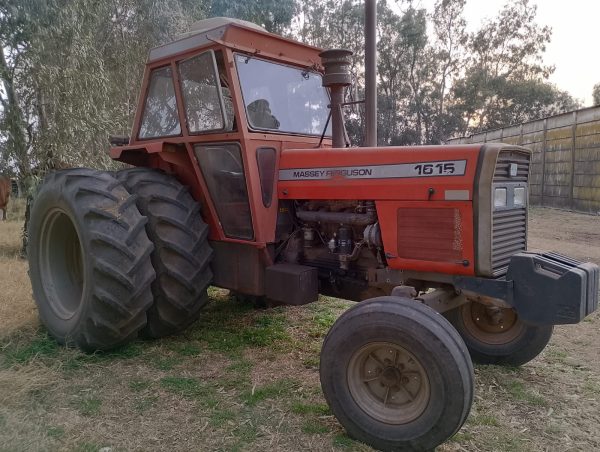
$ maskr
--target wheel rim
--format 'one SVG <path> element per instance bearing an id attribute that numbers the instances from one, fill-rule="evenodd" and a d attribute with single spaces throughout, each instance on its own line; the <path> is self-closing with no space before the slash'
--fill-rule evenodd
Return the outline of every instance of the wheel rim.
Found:
<path id="1" fill-rule="evenodd" d="M 474 338 L 483 343 L 494 345 L 499 345 L 506 344 L 516 339 L 522 333 L 524 326 L 513 309 L 506 309 L 495 307 L 491 307 L 478 303 L 469 303 L 461 307 L 461 312 L 463 323 L 466 329 Z"/>
<path id="2" fill-rule="evenodd" d="M 390 424 L 406 424 L 418 418 L 425 410 L 429 402 L 431 395 L 429 380 L 426 372 L 422 365 L 416 357 L 402 346 L 387 342 L 375 342 L 366 345 L 355 352 L 352 356 L 348 366 L 347 377 L 350 392 L 357 405 L 370 416 L 382 422 Z"/>
<path id="3" fill-rule="evenodd" d="M 80 308 L 82 301 L 84 282 L 84 263 L 80 239 L 72 221 L 66 213 L 59 209 L 54 209 L 47 214 L 42 225 L 39 255 L 39 264 L 42 282 L 49 305 L 53 311 L 60 319 L 69 320 Z"/>

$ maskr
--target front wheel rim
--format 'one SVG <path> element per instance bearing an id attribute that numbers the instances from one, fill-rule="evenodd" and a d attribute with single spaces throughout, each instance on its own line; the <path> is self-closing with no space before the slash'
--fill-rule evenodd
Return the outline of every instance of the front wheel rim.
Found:
<path id="1" fill-rule="evenodd" d="M 431 390 L 427 373 L 418 359 L 404 347 L 390 342 L 374 342 L 365 345 L 352 354 L 347 371 L 347 380 L 350 392 L 357 405 L 370 416 L 384 423 L 397 425 L 411 422 L 420 417 L 428 406 L 431 396 Z"/>

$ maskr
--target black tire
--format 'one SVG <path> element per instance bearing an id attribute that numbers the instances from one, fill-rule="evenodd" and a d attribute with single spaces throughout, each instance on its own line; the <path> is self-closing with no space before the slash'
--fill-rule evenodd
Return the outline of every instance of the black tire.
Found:
<path id="1" fill-rule="evenodd" d="M 117 177 L 131 193 L 137 195 L 137 208 L 149 219 L 145 229 L 155 248 L 150 258 L 158 276 L 152 285 L 154 303 L 147 313 L 148 319 L 147 325 L 143 332 L 147 337 L 157 338 L 180 332 L 197 320 L 202 309 L 208 302 L 207 290 L 212 280 L 210 265 L 212 257 L 212 250 L 208 243 L 208 226 L 202 219 L 199 205 L 191 196 L 188 190 L 173 177 L 157 170 L 142 168 L 134 168 L 118 171 Z"/>
<path id="2" fill-rule="evenodd" d="M 517 314 L 511 310 L 501 310 L 511 321 L 507 321 L 502 331 L 498 331 L 491 325 L 487 325 L 486 319 L 485 306 L 478 303 L 467 303 L 444 314 L 462 337 L 475 363 L 511 366 L 520 366 L 532 360 L 540 354 L 549 342 L 553 332 L 553 325 L 536 326 L 526 324 L 519 320 Z"/>
<path id="3" fill-rule="evenodd" d="M 137 209 L 134 197 L 129 194 L 123 185 L 108 173 L 84 168 L 53 172 L 46 177 L 33 202 L 28 230 L 29 241 L 28 246 L 29 274 L 40 317 L 50 334 L 63 344 L 76 345 L 87 351 L 111 349 L 132 340 L 146 324 L 146 311 L 152 303 L 151 283 L 156 276 L 149 258 L 153 247 L 145 231 L 146 220 Z"/>
<path id="4" fill-rule="evenodd" d="M 382 450 L 419 451 L 432 450 L 459 430 L 468 416 L 473 398 L 473 367 L 464 343 L 452 326 L 440 315 L 431 309 L 414 301 L 395 297 L 378 297 L 359 303 L 344 313 L 334 324 L 325 339 L 321 355 L 320 370 L 321 384 L 327 402 L 335 415 L 351 437 Z M 371 365 L 380 368 L 366 372 L 376 377 L 365 379 L 364 367 L 355 378 L 356 362 L 360 367 Z M 413 394 L 406 403 L 387 409 L 386 404 L 396 397 L 400 400 Z M 383 403 L 370 395 L 387 390 Z M 389 351 L 394 362 L 381 356 L 380 345 L 384 355 Z M 364 353 L 369 354 L 361 361 Z M 372 353 L 370 347 L 376 347 Z"/>

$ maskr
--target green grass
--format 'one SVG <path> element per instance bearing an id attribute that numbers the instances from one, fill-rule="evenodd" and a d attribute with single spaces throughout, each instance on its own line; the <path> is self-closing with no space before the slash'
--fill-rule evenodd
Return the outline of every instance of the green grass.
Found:
<path id="1" fill-rule="evenodd" d="M 129 360 L 134 359 L 143 355 L 145 350 L 141 343 L 131 343 L 112 351 L 106 352 L 97 352 L 90 354 L 75 350 L 71 350 L 59 356 L 62 362 L 62 367 L 65 372 L 70 373 L 77 371 L 90 365 L 105 363 L 110 363 L 117 360 Z"/>
<path id="2" fill-rule="evenodd" d="M 301 428 L 304 433 L 313 435 L 320 434 L 324 434 L 329 433 L 330 429 L 326 426 L 318 422 L 312 420 L 308 420 L 303 423 Z"/>
<path id="3" fill-rule="evenodd" d="M 234 436 L 242 443 L 245 444 L 254 442 L 257 438 L 258 432 L 257 428 L 248 421 L 237 428 L 233 432 Z"/>
<path id="4" fill-rule="evenodd" d="M 250 375 L 254 364 L 250 361 L 245 359 L 240 358 L 237 359 L 231 364 L 226 367 L 226 376 L 220 380 L 220 384 L 224 387 L 230 389 L 237 389 L 250 385 Z"/>
<path id="5" fill-rule="evenodd" d="M 48 427 L 46 432 L 48 436 L 52 438 L 59 439 L 63 437 L 65 433 L 65 432 L 64 428 L 51 426 L 52 427 Z"/>
<path id="6" fill-rule="evenodd" d="M 229 421 L 235 420 L 237 416 L 235 412 L 229 409 L 217 409 L 212 412 L 209 423 L 214 427 L 218 427 L 222 426 Z"/>
<path id="7" fill-rule="evenodd" d="M 523 383 L 515 380 L 512 380 L 505 383 L 504 385 L 506 389 L 513 399 L 524 402 L 530 405 L 537 406 L 547 406 L 548 402 L 540 395 L 526 389 Z"/>
<path id="8" fill-rule="evenodd" d="M 600 382 L 594 381 L 590 379 L 587 379 L 584 384 L 583 386 L 583 390 L 587 393 L 591 395 L 598 396 L 600 396 Z"/>
<path id="9" fill-rule="evenodd" d="M 165 377 L 160 380 L 160 386 L 170 392 L 188 398 L 196 398 L 201 397 L 207 394 L 207 389 L 197 379 L 185 377 L 180 377 L 168 376 L 170 377 Z"/>
<path id="10" fill-rule="evenodd" d="M 473 440 L 475 438 L 474 437 L 471 433 L 467 432 L 458 432 L 450 438 L 450 442 L 462 443 Z"/>
<path id="11" fill-rule="evenodd" d="M 128 385 L 131 390 L 135 392 L 139 392 L 144 391 L 150 388 L 152 384 L 150 381 L 146 380 L 137 379 L 129 382 Z"/>
<path id="12" fill-rule="evenodd" d="M 183 359 L 178 356 L 166 356 L 162 357 L 160 356 L 156 356 L 152 358 L 152 363 L 155 368 L 159 370 L 168 371 L 172 370 L 176 366 L 182 363 Z"/>
<path id="13" fill-rule="evenodd" d="M 185 343 L 181 344 L 177 344 L 171 349 L 180 355 L 186 357 L 193 356 L 197 356 L 202 354 L 202 350 L 200 346 L 192 343 Z"/>
<path id="14" fill-rule="evenodd" d="M 141 414 L 146 412 L 150 409 L 156 406 L 158 401 L 160 397 L 152 395 L 153 396 L 144 397 L 136 400 L 133 407 L 135 411 Z"/>
<path id="15" fill-rule="evenodd" d="M 79 444 L 77 448 L 74 450 L 77 452 L 97 452 L 104 447 L 97 444 L 88 442 L 84 442 Z"/>
<path id="16" fill-rule="evenodd" d="M 327 405 L 322 403 L 316 404 L 307 404 L 298 402 L 292 403 L 292 412 L 296 414 L 307 415 L 317 415 L 321 416 L 326 415 L 330 415 L 331 411 Z"/>
<path id="17" fill-rule="evenodd" d="M 85 416 L 89 417 L 98 415 L 100 413 L 102 402 L 100 399 L 93 397 L 87 397 L 80 399 L 76 402 L 76 406 L 79 413 Z"/>
<path id="18" fill-rule="evenodd" d="M 549 347 L 546 351 L 546 357 L 550 360 L 561 364 L 565 364 L 566 362 L 566 358 L 568 357 L 568 353 L 565 351 L 557 349 L 553 347 Z"/>
<path id="19" fill-rule="evenodd" d="M 352 448 L 359 443 L 354 440 L 345 434 L 339 434 L 334 437 L 332 442 L 334 447 L 339 448 L 348 449 Z"/>
<path id="20" fill-rule="evenodd" d="M 196 378 L 183 377 L 169 376 L 161 379 L 160 382 L 160 386 L 164 389 L 169 392 L 187 399 L 199 402 L 201 405 L 212 408 L 218 404 L 218 399 L 216 396 L 216 391 L 214 387 L 201 383 Z"/>
<path id="21" fill-rule="evenodd" d="M 499 423 L 497 419 L 492 415 L 486 414 L 479 414 L 475 415 L 472 415 L 469 420 L 469 424 L 470 423 L 474 425 L 489 426 L 499 427 Z"/>
<path id="22" fill-rule="evenodd" d="M 32 340 L 24 343 L 17 341 L 8 343 L 2 351 L 6 365 L 10 366 L 27 364 L 35 359 L 44 358 L 53 358 L 57 356 L 60 349 L 61 348 L 54 339 L 45 333 L 38 333 Z"/>
<path id="23" fill-rule="evenodd" d="M 196 327 L 186 335 L 192 339 L 200 341 L 206 345 L 208 349 L 234 356 L 239 356 L 244 349 L 250 347 L 265 347 L 276 348 L 282 343 L 290 342 L 290 337 L 286 330 L 286 318 L 282 310 L 278 308 L 262 311 L 253 311 L 252 307 L 236 301 L 231 297 L 218 300 L 206 309 Z"/>
<path id="24" fill-rule="evenodd" d="M 309 336 L 317 338 L 324 337 L 339 316 L 339 314 L 332 305 L 317 302 L 309 306 L 309 308 L 312 314 L 308 330 Z"/>
<path id="25" fill-rule="evenodd" d="M 298 388 L 300 385 L 297 381 L 290 379 L 282 379 L 258 388 L 254 388 L 254 390 L 246 391 L 242 394 L 242 401 L 249 406 L 254 406 L 267 399 L 272 399 L 284 394 L 289 398 L 294 390 Z"/>

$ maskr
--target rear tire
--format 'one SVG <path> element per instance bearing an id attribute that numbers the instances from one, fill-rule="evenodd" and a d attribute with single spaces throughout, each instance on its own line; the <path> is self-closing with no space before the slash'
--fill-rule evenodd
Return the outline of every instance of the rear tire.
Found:
<path id="1" fill-rule="evenodd" d="M 87 351 L 112 349 L 138 336 L 138 331 L 146 325 L 146 311 L 152 303 L 151 283 L 156 277 L 149 257 L 153 247 L 144 229 L 147 220 L 140 213 L 135 205 L 135 200 L 117 180 L 105 172 L 82 168 L 53 172 L 46 177 L 33 202 L 28 230 L 29 241 L 28 248 L 29 272 L 34 296 L 41 320 L 53 337 L 61 344 L 74 344 Z"/>
<path id="2" fill-rule="evenodd" d="M 473 361 L 479 364 L 490 364 L 512 366 L 520 366 L 532 360 L 540 354 L 549 342 L 553 332 L 553 325 L 536 326 L 523 323 L 512 309 L 489 308 L 479 303 L 469 302 L 443 314 L 456 329 L 463 339 L 471 355 Z"/>
<path id="3" fill-rule="evenodd" d="M 152 285 L 154 303 L 148 312 L 148 322 L 143 332 L 147 337 L 158 338 L 180 332 L 197 320 L 202 309 L 208 302 L 207 289 L 213 279 L 210 265 L 212 251 L 208 243 L 208 227 L 201 217 L 200 206 L 191 196 L 188 190 L 173 177 L 159 171 L 145 168 L 134 168 L 118 171 L 117 177 L 131 193 L 137 195 L 137 207 L 149 220 L 146 228 L 147 234 L 156 247 L 151 256 L 153 266 L 158 276 Z"/>
<path id="4" fill-rule="evenodd" d="M 395 297 L 378 297 L 359 303 L 344 313 L 334 324 L 325 339 L 321 355 L 320 370 L 321 384 L 326 399 L 334 414 L 352 437 L 381 450 L 421 451 L 432 450 L 459 430 L 468 416 L 473 398 L 473 368 L 465 344 L 452 326 L 440 315 L 431 309 L 414 301 Z"/>

